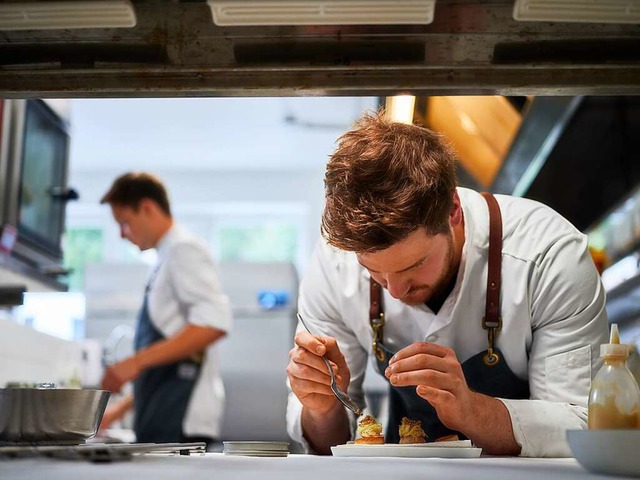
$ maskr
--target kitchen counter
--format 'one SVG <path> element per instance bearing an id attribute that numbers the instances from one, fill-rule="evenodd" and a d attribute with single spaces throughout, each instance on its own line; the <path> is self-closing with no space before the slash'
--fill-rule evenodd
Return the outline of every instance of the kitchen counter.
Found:
<path id="1" fill-rule="evenodd" d="M 137 457 L 130 461 L 111 463 L 95 463 L 35 458 L 6 460 L 0 461 L 0 478 L 16 480 L 40 478 L 51 480 L 87 479 L 96 480 L 130 479 L 143 480 L 178 480 L 185 477 L 191 480 L 229 479 L 238 480 L 319 480 L 351 478 L 362 480 L 394 480 L 418 478 L 444 480 L 459 478 L 478 480 L 511 480 L 538 479 L 542 480 L 619 478 L 592 474 L 585 470 L 573 459 L 536 459 L 501 457 L 485 457 L 474 459 L 410 458 L 344 458 L 297 455 L 281 458 L 230 457 L 217 452 L 193 456 L 151 456 Z"/>

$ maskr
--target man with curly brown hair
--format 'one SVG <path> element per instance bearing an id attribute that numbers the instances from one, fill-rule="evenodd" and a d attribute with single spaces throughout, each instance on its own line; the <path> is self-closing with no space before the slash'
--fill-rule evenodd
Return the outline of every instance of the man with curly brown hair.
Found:
<path id="1" fill-rule="evenodd" d="M 421 421 L 430 440 L 450 435 L 468 438 L 487 453 L 530 456 L 569 456 L 565 430 L 586 428 L 587 404 L 591 375 L 598 365 L 597 345 L 606 341 L 607 327 L 604 290 L 587 249 L 587 238 L 551 208 L 527 199 L 480 193 L 456 186 L 456 157 L 439 135 L 423 127 L 390 122 L 381 114 L 364 116 L 352 130 L 343 135 L 327 166 L 325 181 L 326 204 L 322 219 L 322 235 L 300 289 L 299 312 L 321 335 L 313 336 L 298 328 L 287 371 L 291 388 L 287 417 L 290 436 L 312 451 L 328 454 L 330 446 L 343 443 L 353 437 L 355 418 L 333 397 L 323 355 L 331 361 L 340 387 L 362 404 L 364 375 L 368 358 L 390 383 L 388 441 L 397 443 L 397 428 L 403 416 Z"/>

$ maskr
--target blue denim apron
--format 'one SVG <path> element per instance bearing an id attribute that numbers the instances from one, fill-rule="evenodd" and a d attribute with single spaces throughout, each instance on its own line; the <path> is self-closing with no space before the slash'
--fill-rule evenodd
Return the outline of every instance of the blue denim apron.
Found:
<path id="1" fill-rule="evenodd" d="M 200 371 L 200 363 L 188 360 L 183 360 L 178 362 L 146 369 L 134 382 L 134 426 L 137 442 L 144 443 L 151 443 L 182 442 L 184 438 L 182 424 L 192 392 Z M 150 290 L 150 284 L 146 289 L 142 308 L 139 313 L 134 340 L 135 351 L 139 350 L 165 338 L 155 327 L 151 321 L 148 308 L 148 294 Z"/>
<path id="2" fill-rule="evenodd" d="M 494 348 L 495 337 L 501 328 L 502 322 L 499 313 L 500 269 L 502 234 L 502 225 L 499 207 L 492 195 L 483 193 L 489 207 L 490 220 L 489 275 L 487 286 L 487 299 L 485 316 L 482 320 L 483 328 L 488 330 L 488 349 L 477 354 L 468 359 L 461 365 L 468 387 L 472 390 L 489 396 L 513 399 L 528 399 L 530 395 L 528 382 L 517 377 L 508 366 L 500 350 Z M 449 429 L 439 420 L 435 408 L 424 399 L 417 395 L 415 386 L 407 387 L 395 387 L 389 384 L 389 415 L 385 441 L 391 443 L 399 443 L 399 426 L 403 417 L 421 421 L 430 442 L 444 436 L 456 434 L 462 439 L 467 438 L 460 433 Z M 378 371 L 383 377 L 390 358 L 396 353 L 383 346 L 383 330 L 386 320 L 382 308 L 381 286 L 371 278 L 370 283 L 371 298 L 370 311 L 370 321 L 374 333 L 373 346 Z"/>

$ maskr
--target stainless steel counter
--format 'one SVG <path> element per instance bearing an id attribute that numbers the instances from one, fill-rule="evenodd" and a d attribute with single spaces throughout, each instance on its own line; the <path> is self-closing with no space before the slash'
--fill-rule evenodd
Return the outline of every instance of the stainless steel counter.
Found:
<path id="1" fill-rule="evenodd" d="M 16 480 L 40 478 L 51 480 L 87 479 L 96 480 L 130 479 L 145 480 L 155 480 L 188 478 L 192 480 L 217 479 L 250 480 L 318 480 L 351 478 L 371 480 L 434 479 L 440 480 L 461 478 L 479 480 L 517 480 L 531 479 L 550 480 L 597 478 L 623 478 L 597 475 L 587 472 L 573 459 L 537 459 L 486 457 L 476 459 L 404 458 L 343 458 L 294 455 L 284 458 L 229 457 L 216 452 L 204 455 L 187 457 L 145 456 L 126 462 L 103 464 L 45 459 L 19 459 L 0 462 L 0 478 Z"/>

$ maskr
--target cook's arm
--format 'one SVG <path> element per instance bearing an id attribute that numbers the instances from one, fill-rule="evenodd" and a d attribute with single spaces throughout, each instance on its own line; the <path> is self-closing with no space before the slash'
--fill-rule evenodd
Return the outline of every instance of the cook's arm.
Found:
<path id="1" fill-rule="evenodd" d="M 146 348 L 140 350 L 132 359 L 136 363 L 141 371 L 153 367 L 174 362 L 196 356 L 205 350 L 208 345 L 220 339 L 226 335 L 226 332 L 212 327 L 205 327 L 194 325 L 186 325 L 177 335 L 155 343 Z"/>
<path id="2" fill-rule="evenodd" d="M 335 261 L 329 254 L 331 248 L 324 244 L 321 240 L 316 247 L 304 278 L 301 283 L 298 308 L 301 314 L 311 324 L 313 331 L 335 338 L 349 368 L 351 376 L 348 393 L 359 404 L 364 405 L 364 395 L 362 387 L 368 355 L 354 334 L 341 318 L 337 305 L 340 295 L 332 272 L 336 268 Z M 356 424 L 355 415 L 340 406 L 323 419 L 315 417 L 312 412 L 303 412 L 302 404 L 290 389 L 288 398 L 287 413 L 287 430 L 292 439 L 300 443 L 307 452 L 329 453 L 329 446 L 345 442 L 354 437 Z M 336 435 L 341 439 L 338 443 L 335 439 Z M 298 330 L 303 330 L 302 326 L 298 324 Z"/>
<path id="3" fill-rule="evenodd" d="M 608 328 L 605 307 L 605 293 L 587 248 L 587 240 L 584 235 L 577 233 L 561 237 L 535 264 L 531 281 L 532 343 L 529 355 L 529 380 L 531 400 L 515 400 L 501 399 L 509 412 L 516 441 L 522 446 L 520 456 L 570 456 L 570 451 L 566 439 L 566 429 L 586 429 L 588 397 L 592 378 L 599 366 L 599 344 L 606 342 Z"/>
<path id="4" fill-rule="evenodd" d="M 214 264 L 206 252 L 200 247 L 187 243 L 176 245 L 167 261 L 166 267 L 178 302 L 186 313 L 187 324 L 180 329 L 163 331 L 166 338 L 138 351 L 131 357 L 109 367 L 102 382 L 102 387 L 118 393 L 124 383 L 134 380 L 146 369 L 201 355 L 208 345 L 221 339 L 231 327 L 231 313 L 228 299 L 221 291 Z"/>
<path id="5" fill-rule="evenodd" d="M 144 371 L 150 368 L 171 363 L 198 355 L 211 343 L 223 337 L 227 332 L 212 328 L 188 325 L 175 336 L 157 342 L 139 351 L 134 355 L 122 361 L 107 367 L 106 371 L 101 383 L 101 388 L 118 394 L 124 384 L 135 379 Z"/>

